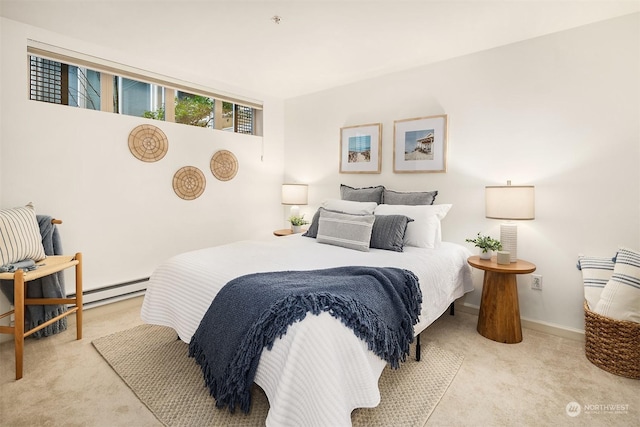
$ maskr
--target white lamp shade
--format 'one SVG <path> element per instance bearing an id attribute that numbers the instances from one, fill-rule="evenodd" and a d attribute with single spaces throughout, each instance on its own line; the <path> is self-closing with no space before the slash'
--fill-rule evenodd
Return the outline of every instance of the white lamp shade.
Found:
<path id="1" fill-rule="evenodd" d="M 308 201 L 308 186 L 305 184 L 282 184 L 282 204 L 287 205 L 307 205 Z"/>
<path id="2" fill-rule="evenodd" d="M 535 199 L 534 186 L 514 186 L 508 185 L 506 186 L 487 186 L 485 190 L 485 215 L 487 218 L 511 220 L 533 220 L 535 217 Z"/>

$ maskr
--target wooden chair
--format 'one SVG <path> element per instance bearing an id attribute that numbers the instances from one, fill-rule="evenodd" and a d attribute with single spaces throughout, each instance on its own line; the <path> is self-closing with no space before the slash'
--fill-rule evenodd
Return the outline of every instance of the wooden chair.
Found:
<path id="1" fill-rule="evenodd" d="M 48 256 L 38 263 L 39 267 L 31 271 L 24 271 L 20 269 L 12 273 L 0 273 L 0 280 L 12 280 L 14 284 L 14 309 L 5 313 L 0 314 L 0 319 L 15 314 L 14 326 L 0 326 L 0 333 L 14 334 L 16 379 L 21 379 L 23 375 L 23 363 L 24 339 L 30 335 L 71 314 L 76 312 L 76 334 L 77 340 L 82 339 L 82 253 L 77 253 L 73 256 L 64 255 Z M 64 270 L 75 266 L 75 298 L 26 298 L 26 290 L 29 282 Z M 30 305 L 59 305 L 61 304 L 75 304 L 63 313 L 25 332 L 25 306 Z"/>

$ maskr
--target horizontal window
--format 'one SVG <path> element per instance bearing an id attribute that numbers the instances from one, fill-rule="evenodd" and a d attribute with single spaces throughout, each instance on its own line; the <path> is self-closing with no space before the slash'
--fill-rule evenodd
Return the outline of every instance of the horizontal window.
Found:
<path id="1" fill-rule="evenodd" d="M 119 75 L 114 67 L 107 71 L 97 69 L 100 65 L 92 69 L 86 61 L 78 60 L 78 64 L 60 59 L 73 59 L 54 52 L 48 52 L 29 47 L 28 52 L 38 51 L 41 55 L 29 54 L 30 73 L 29 92 L 31 100 L 141 117 L 252 135 L 261 135 L 262 123 L 262 111 L 250 105 L 243 105 L 225 97 L 220 97 L 196 90 L 185 90 L 185 84 L 177 84 L 173 87 L 156 83 L 160 80 L 151 77 L 148 82 L 125 71 Z"/>

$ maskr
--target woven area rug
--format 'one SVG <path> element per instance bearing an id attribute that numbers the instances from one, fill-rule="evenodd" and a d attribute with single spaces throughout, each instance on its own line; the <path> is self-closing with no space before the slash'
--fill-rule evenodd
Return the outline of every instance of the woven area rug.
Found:
<path id="1" fill-rule="evenodd" d="M 156 417 L 166 426 L 264 426 L 269 404 L 265 394 L 258 386 L 254 385 L 252 391 L 252 409 L 248 416 L 238 411 L 234 414 L 217 409 L 204 384 L 200 368 L 193 359 L 188 357 L 188 345 L 180 340 L 171 328 L 151 325 L 141 325 L 134 328 L 94 340 L 93 345 L 106 361 Z M 462 363 L 463 357 L 433 346 L 422 346 L 422 359 L 419 363 L 412 357 L 397 370 L 385 368 L 380 379 L 381 403 L 375 408 L 356 409 L 352 414 L 353 426 L 423 426 L 454 378 Z"/>

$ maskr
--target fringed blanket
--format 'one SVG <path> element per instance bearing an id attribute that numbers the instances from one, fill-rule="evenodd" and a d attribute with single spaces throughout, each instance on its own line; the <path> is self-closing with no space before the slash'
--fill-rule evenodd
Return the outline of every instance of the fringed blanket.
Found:
<path id="1" fill-rule="evenodd" d="M 368 348 L 395 368 L 406 359 L 413 336 L 413 327 L 417 322 L 422 301 L 422 296 L 417 278 L 411 271 L 395 268 L 357 267 L 341 267 L 321 270 L 259 273 L 239 277 L 226 284 L 217 295 L 202 320 L 189 345 L 189 354 L 201 366 L 206 383 L 219 409 L 228 406 L 232 413 L 238 404 L 243 412 L 250 412 L 250 390 L 263 348 L 271 349 L 275 340 L 285 334 L 289 325 L 304 318 L 308 312 L 317 315 L 325 311 L 340 320 L 360 338 L 368 343 Z"/>
<path id="2" fill-rule="evenodd" d="M 30 282 L 26 288 L 26 298 L 65 298 L 64 272 L 61 271 Z M 52 223 L 52 217 L 47 215 L 37 215 L 43 247 L 46 255 L 62 255 L 63 253 L 60 235 L 55 224 Z M 66 305 L 27 305 L 25 312 L 26 323 L 25 330 L 31 329 L 61 314 L 67 310 Z M 67 318 L 65 317 L 29 335 L 35 338 L 39 338 L 59 333 L 67 329 Z M 1 280 L 0 289 L 10 302 L 14 301 L 14 286 L 13 281 Z"/>

